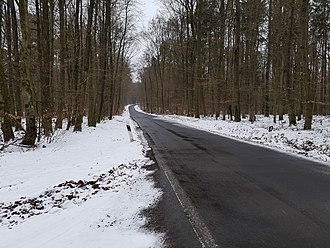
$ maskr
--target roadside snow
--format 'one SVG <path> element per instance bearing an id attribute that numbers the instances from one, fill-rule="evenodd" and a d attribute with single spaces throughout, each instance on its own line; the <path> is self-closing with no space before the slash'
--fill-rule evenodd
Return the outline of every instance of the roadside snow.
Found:
<path id="1" fill-rule="evenodd" d="M 107 247 L 161 247 L 163 235 L 150 232 L 142 228 L 146 221 L 140 211 L 154 205 L 161 195 L 149 176 L 151 172 L 147 171 L 145 167 L 153 163 L 143 153 L 144 148 L 140 141 L 130 142 L 126 129 L 126 123 L 131 122 L 126 111 L 123 116 L 116 116 L 113 120 L 104 122 L 94 128 L 88 128 L 85 124 L 83 132 L 75 133 L 64 131 L 57 131 L 53 142 L 49 144 L 44 143 L 45 147 L 41 144 L 34 150 L 10 146 L 0 153 L 0 247 L 35 248 L 40 247 L 44 248 Z M 138 131 L 133 129 L 135 139 Z"/>
<path id="2" fill-rule="evenodd" d="M 240 122 L 236 122 L 228 120 L 217 120 L 214 118 L 206 117 L 198 119 L 197 118 L 174 115 L 158 115 L 159 118 L 169 120 L 188 126 L 207 131 L 239 140 L 261 145 L 277 149 L 281 151 L 287 152 L 302 156 L 321 162 L 325 163 L 330 166 L 330 116 L 314 116 L 313 119 L 312 130 L 307 131 L 303 129 L 303 121 L 299 121 L 296 126 L 289 127 L 288 116 L 284 116 L 284 120 L 275 124 L 274 125 L 272 116 L 269 118 L 258 115 L 257 120 L 253 123 L 249 122 L 248 119 L 244 119 Z M 272 126 L 273 130 L 269 133 L 269 127 Z M 139 107 L 135 107 L 138 111 L 142 111 Z"/>

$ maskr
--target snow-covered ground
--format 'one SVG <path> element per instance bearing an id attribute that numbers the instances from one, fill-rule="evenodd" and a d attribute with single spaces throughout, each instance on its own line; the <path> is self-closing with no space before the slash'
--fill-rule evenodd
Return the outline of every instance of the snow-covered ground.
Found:
<path id="1" fill-rule="evenodd" d="M 145 148 L 142 141 L 137 138 L 138 132 L 133 127 L 134 137 L 138 141 L 130 142 L 126 127 L 127 120 L 133 125 L 126 111 L 123 116 L 116 116 L 112 121 L 106 121 L 94 128 L 89 128 L 85 125 L 82 133 L 73 133 L 69 131 L 57 131 L 52 143 L 43 143 L 33 150 L 12 146 L 7 147 L 0 154 L 0 247 L 21 248 L 41 248 L 110 247 L 162 247 L 163 235 L 147 231 L 143 226 L 147 221 L 140 211 L 155 204 L 161 195 L 160 190 L 155 188 L 149 172 L 143 167 L 154 163 L 143 155 Z"/>
<path id="2" fill-rule="evenodd" d="M 257 120 L 253 123 L 249 122 L 248 119 L 244 119 L 240 122 L 236 122 L 228 120 L 216 120 L 213 118 L 208 117 L 197 119 L 198 118 L 174 115 L 158 115 L 159 118 L 169 120 L 188 126 L 208 131 L 217 134 L 233 138 L 240 140 L 273 148 L 282 151 L 291 153 L 325 163 L 330 166 L 330 116 L 313 116 L 312 130 L 307 131 L 303 129 L 303 120 L 298 122 L 296 126 L 289 127 L 288 116 L 284 116 L 284 120 L 275 124 L 274 125 L 272 116 L 268 118 L 260 115 L 257 116 Z M 269 133 L 269 127 L 272 126 L 273 130 Z M 137 107 L 135 108 L 139 111 L 142 111 Z"/>
<path id="3" fill-rule="evenodd" d="M 155 188 L 149 172 L 144 167 L 154 163 L 143 155 L 147 148 L 140 133 L 133 127 L 135 142 L 130 142 L 126 127 L 127 122 L 134 126 L 126 111 L 123 116 L 116 116 L 113 120 L 104 122 L 96 128 L 88 128 L 85 124 L 83 132 L 77 133 L 61 130 L 56 132 L 52 143 L 41 143 L 33 150 L 12 145 L 5 148 L 0 154 L 0 247 L 21 248 L 36 248 L 115 247 L 161 247 L 163 243 L 163 234 L 153 233 L 143 228 L 146 220 L 140 211 L 155 204 L 162 194 Z M 237 123 L 228 120 L 224 121 L 211 118 L 195 118 L 171 115 L 157 117 L 247 142 L 252 142 L 320 161 L 330 165 L 330 116 L 314 116 L 313 131 L 303 131 L 303 122 L 299 122 L 296 127 L 289 127 L 286 115 L 284 121 L 274 124 L 271 118 L 257 116 L 257 121 L 252 124 L 247 120 Z M 273 130 L 269 132 L 269 126 L 273 126 Z"/>
<path id="4" fill-rule="evenodd" d="M 182 124 L 201 129 L 222 135 L 235 138 L 241 140 L 264 145 L 269 147 L 276 148 L 282 151 L 289 152 L 300 155 L 330 164 L 330 117 L 318 116 L 314 116 L 313 126 L 313 130 L 309 131 L 303 130 L 303 121 L 298 122 L 298 125 L 289 127 L 288 122 L 288 116 L 284 116 L 284 121 L 275 124 L 272 122 L 272 118 L 266 118 L 262 116 L 257 116 L 257 121 L 253 123 L 249 122 L 248 119 L 243 120 L 239 123 L 227 120 L 216 120 L 212 118 L 203 118 L 199 119 L 181 116 L 166 115 L 162 118 L 173 120 Z M 273 126 L 273 130 L 269 131 L 269 126 Z"/>

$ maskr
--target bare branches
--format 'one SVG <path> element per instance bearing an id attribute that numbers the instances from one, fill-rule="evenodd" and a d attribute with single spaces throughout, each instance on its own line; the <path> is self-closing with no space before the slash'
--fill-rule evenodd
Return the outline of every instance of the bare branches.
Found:
<path id="1" fill-rule="evenodd" d="M 309 1 L 284 1 L 276 0 L 264 1 L 260 0 L 242 1 L 233 0 L 223 1 L 163 0 L 164 5 L 170 13 L 164 17 L 153 20 L 148 31 L 144 35 L 147 39 L 148 45 L 145 54 L 146 63 L 141 72 L 141 89 L 144 93 L 141 100 L 148 111 L 162 113 L 166 111 L 196 116 L 203 115 L 214 115 L 218 118 L 222 114 L 224 119 L 228 113 L 230 119 L 238 121 L 248 116 L 252 123 L 255 119 L 255 114 L 262 113 L 268 116 L 273 115 L 274 121 L 281 120 L 284 114 L 290 114 L 290 125 L 295 125 L 297 119 L 304 117 L 308 123 L 312 113 L 330 114 L 330 68 L 329 64 L 330 30 L 330 4 L 324 0 L 313 1 L 309 7 Z M 161 74 L 166 76 L 161 79 Z"/>

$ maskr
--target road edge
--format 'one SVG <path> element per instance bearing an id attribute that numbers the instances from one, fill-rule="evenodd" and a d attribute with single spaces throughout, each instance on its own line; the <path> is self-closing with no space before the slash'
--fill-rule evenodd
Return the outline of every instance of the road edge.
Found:
<path id="1" fill-rule="evenodd" d="M 186 193 L 183 189 L 171 170 L 164 161 L 158 154 L 157 148 L 154 147 L 154 145 L 150 145 L 150 146 L 154 153 L 155 158 L 157 162 L 160 167 L 164 172 L 172 188 L 190 223 L 195 233 L 203 248 L 214 248 L 219 247 L 217 244 L 205 222 L 199 214 L 197 210 L 193 205 L 190 199 Z"/>
<path id="2" fill-rule="evenodd" d="M 200 243 L 203 248 L 220 248 L 217 244 L 205 222 L 198 212 L 196 208 L 193 206 L 192 202 L 176 178 L 173 173 L 164 160 L 159 154 L 160 154 L 155 146 L 153 141 L 149 134 L 148 134 L 130 114 L 129 116 L 140 129 L 144 137 L 153 153 L 155 159 L 160 168 L 162 169 L 174 192 L 182 208 L 192 227 L 192 228 L 196 235 Z"/>

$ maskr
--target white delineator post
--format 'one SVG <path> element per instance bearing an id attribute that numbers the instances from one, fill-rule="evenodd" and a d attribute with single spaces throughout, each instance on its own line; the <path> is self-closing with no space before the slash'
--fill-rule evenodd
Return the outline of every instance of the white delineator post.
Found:
<path id="1" fill-rule="evenodd" d="M 133 142 L 134 141 L 131 128 L 128 122 L 126 125 L 130 140 L 130 142 Z"/>

